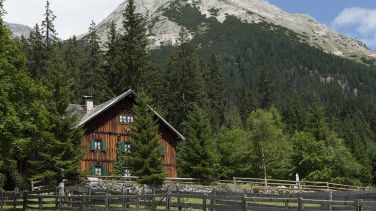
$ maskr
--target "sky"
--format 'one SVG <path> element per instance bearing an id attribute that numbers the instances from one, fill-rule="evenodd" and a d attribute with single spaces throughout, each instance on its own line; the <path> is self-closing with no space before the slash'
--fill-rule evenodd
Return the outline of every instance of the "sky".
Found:
<path id="1" fill-rule="evenodd" d="M 285 11 L 292 13 L 302 13 L 310 15 L 320 22 L 325 24 L 332 29 L 350 37 L 363 41 L 370 49 L 376 50 L 376 0 L 268 0 L 268 2 L 277 6 Z"/>
<path id="2" fill-rule="evenodd" d="M 106 17 L 125 0 L 50 0 L 51 9 L 57 17 L 55 21 L 55 27 L 58 33 L 58 37 L 66 39 L 74 35 L 79 35 L 87 32 L 90 24 L 93 19 L 95 23 L 98 23 Z M 37 23 L 41 23 L 43 17 L 44 11 L 45 0 L 5 0 L 4 6 L 7 13 L 4 18 L 5 22 L 23 24 L 32 27 Z"/>
<path id="3" fill-rule="evenodd" d="M 366 43 L 369 48 L 376 50 L 376 0 L 266 0 L 269 2 L 288 12 L 309 14 L 320 22 L 341 33 L 360 40 Z M 86 32 L 92 20 L 97 24 L 113 11 L 123 0 L 50 0 L 52 9 L 57 17 L 55 23 L 59 38 L 67 39 L 73 35 L 79 35 Z M 8 13 L 4 18 L 6 22 L 24 24 L 32 27 L 37 23 L 41 22 L 43 15 L 45 0 L 5 0 L 5 9 Z"/>

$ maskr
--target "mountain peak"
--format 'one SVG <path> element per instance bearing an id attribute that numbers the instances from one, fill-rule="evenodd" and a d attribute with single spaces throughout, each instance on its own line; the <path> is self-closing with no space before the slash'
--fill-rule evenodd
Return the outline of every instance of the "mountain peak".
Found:
<path id="1" fill-rule="evenodd" d="M 135 0 L 136 12 L 142 13 L 146 20 L 148 32 L 148 37 L 151 42 L 149 48 L 156 48 L 162 45 L 170 44 L 174 44 L 180 30 L 181 25 L 167 16 L 165 11 L 172 10 L 179 12 L 183 7 L 188 6 L 196 9 L 207 18 L 215 17 L 218 22 L 223 23 L 228 16 L 233 16 L 246 23 L 253 24 L 264 22 L 284 27 L 298 34 L 302 42 L 305 42 L 312 46 L 320 49 L 325 52 L 353 59 L 356 58 L 376 58 L 376 53 L 367 48 L 365 44 L 355 39 L 350 38 L 332 30 L 309 15 L 303 14 L 288 13 L 273 5 L 263 0 Z M 106 40 L 109 22 L 114 21 L 118 28 L 121 29 L 122 22 L 123 18 L 122 14 L 126 7 L 126 3 L 121 3 L 111 14 L 98 24 L 98 31 L 102 40 Z M 196 32 L 190 31 L 194 34 Z"/>

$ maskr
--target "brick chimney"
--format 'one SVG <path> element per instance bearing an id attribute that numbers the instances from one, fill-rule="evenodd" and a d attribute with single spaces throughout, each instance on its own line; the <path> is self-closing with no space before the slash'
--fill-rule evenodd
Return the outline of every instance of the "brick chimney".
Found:
<path id="1" fill-rule="evenodd" d="M 85 100 L 85 104 L 86 112 L 88 113 L 92 111 L 94 107 L 93 101 L 93 97 L 91 96 L 83 96 L 84 102 Z"/>

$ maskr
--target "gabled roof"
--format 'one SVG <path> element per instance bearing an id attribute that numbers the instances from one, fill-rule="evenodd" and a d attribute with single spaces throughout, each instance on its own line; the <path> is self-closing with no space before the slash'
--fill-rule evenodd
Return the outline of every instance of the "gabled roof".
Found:
<path id="1" fill-rule="evenodd" d="M 115 104 L 123 99 L 127 96 L 132 95 L 139 97 L 133 90 L 129 89 L 129 90 L 118 96 L 104 103 L 94 107 L 92 111 L 89 113 L 85 114 L 80 118 L 79 123 L 75 126 L 77 127 L 82 126 L 94 118 L 98 115 L 105 111 Z M 181 134 L 171 125 L 160 115 L 154 110 L 149 106 L 148 106 L 158 118 L 160 120 L 178 136 L 181 140 L 185 140 L 185 137 Z"/>

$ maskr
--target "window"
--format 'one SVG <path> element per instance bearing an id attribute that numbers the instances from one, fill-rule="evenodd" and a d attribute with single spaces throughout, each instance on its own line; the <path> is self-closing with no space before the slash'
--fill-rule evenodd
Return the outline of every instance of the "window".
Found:
<path id="1" fill-rule="evenodd" d="M 121 148 L 123 153 L 130 153 L 130 143 L 128 142 L 122 142 L 121 145 L 122 143 Z"/>
<path id="2" fill-rule="evenodd" d="M 95 143 L 95 148 L 93 149 L 97 150 L 100 150 L 101 148 L 101 141 L 97 140 L 93 143 Z"/>
<path id="3" fill-rule="evenodd" d="M 102 166 L 94 165 L 92 166 L 91 167 L 91 175 L 94 176 L 107 176 L 107 166 Z"/>
<path id="4" fill-rule="evenodd" d="M 125 111 L 121 114 L 120 115 L 120 123 L 123 124 L 132 124 L 134 121 L 134 115 L 129 111 Z"/>
<path id="5" fill-rule="evenodd" d="M 102 168 L 100 167 L 95 167 L 95 175 L 97 176 L 101 176 L 102 174 Z"/>
<path id="6" fill-rule="evenodd" d="M 91 140 L 90 149 L 92 151 L 101 151 L 106 152 L 106 142 L 105 140 L 97 139 L 93 139 Z"/>

